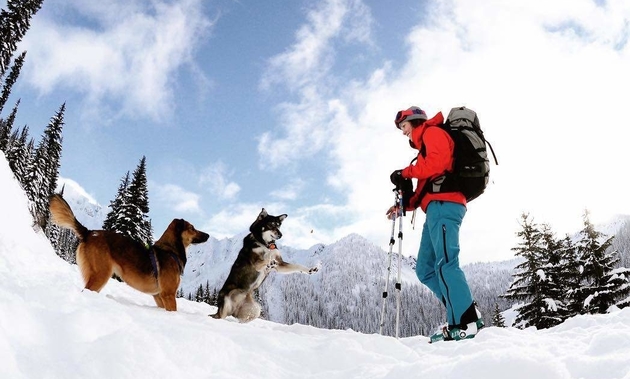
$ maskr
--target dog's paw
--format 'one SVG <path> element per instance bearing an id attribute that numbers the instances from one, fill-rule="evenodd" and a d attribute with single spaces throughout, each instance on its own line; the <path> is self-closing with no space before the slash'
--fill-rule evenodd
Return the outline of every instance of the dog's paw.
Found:
<path id="1" fill-rule="evenodd" d="M 277 261 L 273 260 L 272 260 L 267 264 L 266 268 L 267 270 L 271 270 L 276 268 L 278 264 Z"/>

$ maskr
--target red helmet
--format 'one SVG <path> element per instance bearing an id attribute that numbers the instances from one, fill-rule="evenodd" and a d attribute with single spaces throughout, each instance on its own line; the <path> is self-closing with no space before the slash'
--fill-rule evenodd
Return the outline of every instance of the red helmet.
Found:
<path id="1" fill-rule="evenodd" d="M 427 120 L 427 115 L 423 110 L 415 106 L 413 106 L 407 109 L 399 111 L 396 115 L 395 122 L 396 127 L 400 129 L 400 123 L 411 120 L 418 119 L 425 121 Z"/>

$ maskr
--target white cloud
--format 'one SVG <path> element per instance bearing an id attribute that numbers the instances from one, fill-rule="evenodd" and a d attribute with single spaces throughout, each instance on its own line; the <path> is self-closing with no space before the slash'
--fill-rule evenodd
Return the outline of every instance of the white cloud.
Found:
<path id="1" fill-rule="evenodd" d="M 201 214 L 203 213 L 200 207 L 200 195 L 185 190 L 180 186 L 172 184 L 158 184 L 154 182 L 150 182 L 151 195 L 155 196 L 155 200 L 162 206 L 171 209 L 177 213 Z"/>
<path id="2" fill-rule="evenodd" d="M 340 92 L 324 85 L 332 74 L 311 63 L 317 56 L 303 58 L 302 46 L 314 46 L 332 56 L 336 53 L 330 41 L 334 34 L 320 34 L 319 43 L 297 41 L 291 50 L 273 61 L 287 79 L 287 85 L 300 89 L 300 103 L 280 108 L 294 120 L 302 108 L 316 110 L 316 114 L 307 114 L 314 122 L 301 121 L 285 126 L 287 145 L 275 150 L 287 157 L 308 151 L 307 141 L 313 141 L 312 150 L 329 143 L 334 164 L 327 182 L 349 196 L 345 207 L 354 217 L 336 232 L 357 232 L 387 246 L 391 225 L 384 217 L 385 210 L 393 203 L 389 173 L 408 164 L 415 154 L 392 122 L 395 112 L 416 104 L 432 115 L 439 111 L 447 112 L 453 106 L 466 105 L 478 111 L 482 125 L 498 156 L 500 165 L 492 168 L 492 184 L 485 195 L 471 203 L 462 230 L 462 261 L 505 259 L 510 258 L 521 211 L 527 211 L 561 234 L 580 229 L 583 208 L 589 208 L 593 214 L 630 213 L 630 205 L 623 201 L 628 188 L 622 157 L 626 149 L 620 133 L 620 114 L 625 110 L 623 89 L 630 87 L 627 69 L 630 65 L 627 21 L 630 17 L 630 4 L 612 0 L 599 8 L 594 2 L 583 0 L 553 2 L 532 1 L 471 3 L 466 1 L 451 1 L 427 10 L 427 21 L 409 28 L 403 65 L 386 62 L 365 80 L 360 78 Z M 419 212 L 415 231 L 409 231 L 409 218 L 405 220 L 405 251 L 413 256 L 417 248 L 423 215 Z M 325 142 L 318 141 L 319 132 L 327 136 Z M 300 78 L 316 77 L 317 84 Z M 333 30 L 342 30 L 332 21 Z"/>
<path id="3" fill-rule="evenodd" d="M 44 94 L 62 88 L 70 88 L 85 95 L 85 113 L 91 116 L 106 116 L 110 113 L 135 117 L 139 115 L 156 120 L 171 114 L 173 105 L 172 90 L 176 72 L 186 65 L 192 64 L 192 57 L 196 46 L 211 26 L 201 11 L 202 2 L 198 0 L 187 0 L 175 2 L 158 1 L 150 2 L 138 2 L 110 1 L 103 3 L 76 1 L 65 3 L 46 2 L 48 6 L 58 6 L 49 12 L 42 11 L 23 42 L 23 47 L 29 51 L 24 76 L 29 83 Z M 68 23 L 76 12 L 89 21 L 81 24 Z M 105 109 L 105 102 L 111 104 L 112 109 Z M 57 20 L 63 17 L 63 23 Z"/>
<path id="4" fill-rule="evenodd" d="M 227 178 L 229 174 L 225 165 L 222 162 L 218 162 L 210 166 L 206 167 L 199 180 L 200 185 L 209 190 L 210 193 L 224 200 L 232 200 L 236 198 L 241 188 L 237 183 L 229 181 Z"/>
<path id="5" fill-rule="evenodd" d="M 281 200 L 294 200 L 298 199 L 303 191 L 306 184 L 305 181 L 299 178 L 295 178 L 283 188 L 278 190 L 276 190 L 271 192 L 271 196 L 272 196 Z"/>
<path id="6" fill-rule="evenodd" d="M 331 139 L 331 128 L 336 127 L 330 124 L 328 100 L 324 97 L 330 95 L 330 72 L 335 56 L 334 44 L 340 40 L 346 43 L 354 43 L 371 44 L 370 26 L 373 21 L 368 8 L 360 1 L 348 0 L 327 0 L 307 14 L 308 22 L 301 27 L 296 34 L 296 42 L 285 52 L 270 59 L 268 69 L 261 82 L 261 89 L 268 90 L 276 83 L 285 86 L 298 97 L 295 103 L 286 102 L 279 105 L 278 110 L 284 134 L 281 138 L 266 132 L 260 137 L 258 151 L 277 166 L 287 165 L 297 156 L 311 155 L 321 150 Z M 272 139 L 274 148 L 271 152 L 267 147 Z"/>

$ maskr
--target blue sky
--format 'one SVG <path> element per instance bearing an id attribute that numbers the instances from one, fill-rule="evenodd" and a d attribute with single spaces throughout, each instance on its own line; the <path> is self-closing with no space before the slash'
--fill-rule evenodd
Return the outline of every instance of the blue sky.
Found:
<path id="1" fill-rule="evenodd" d="M 470 204 L 462 229 L 462 262 L 510 259 L 521 212 L 530 212 L 536 221 L 549 223 L 560 235 L 580 229 L 583 210 L 589 208 L 594 222 L 605 222 L 618 214 L 630 214 L 625 159 L 627 127 L 623 114 L 627 108 L 630 5 L 620 1 L 418 1 L 387 2 L 350 0 L 257 2 L 253 1 L 113 1 L 46 0 L 20 47 L 27 50 L 26 64 L 6 108 L 22 98 L 16 124 L 29 126 L 32 135 L 38 140 L 46 123 L 64 101 L 66 108 L 61 176 L 76 181 L 100 204 L 109 205 L 125 172 L 134 170 L 142 156 L 146 156 L 152 222 L 158 238 L 172 218 L 185 218 L 219 239 L 245 231 L 263 206 L 272 214 L 286 213 L 283 244 L 306 249 L 317 242 L 330 243 L 355 232 L 387 249 L 391 225 L 383 215 L 393 201 L 389 173 L 408 164 L 415 154 L 391 121 L 398 110 L 417 104 L 431 115 L 463 104 L 478 111 L 486 136 L 496 150 L 500 165 L 491 168 L 492 183 L 484 196 Z M 423 215 L 419 214 L 415 231 L 405 218 L 404 253 L 415 256 Z"/>

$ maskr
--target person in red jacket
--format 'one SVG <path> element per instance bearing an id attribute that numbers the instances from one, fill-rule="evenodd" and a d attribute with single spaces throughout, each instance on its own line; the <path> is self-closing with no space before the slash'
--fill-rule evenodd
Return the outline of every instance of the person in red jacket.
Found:
<path id="1" fill-rule="evenodd" d="M 396 127 L 408 138 L 411 146 L 419 151 L 416 161 L 404 169 L 394 171 L 389 178 L 397 188 L 404 188 L 403 182 L 408 179 L 417 178 L 417 186 L 412 196 L 403 194 L 405 210 L 412 211 L 420 207 L 426 216 L 422 231 L 416 266 L 416 273 L 420 281 L 429 288 L 446 307 L 447 324 L 431 337 L 431 342 L 442 340 L 458 340 L 474 337 L 479 329 L 484 326 L 464 274 L 459 265 L 459 230 L 466 211 L 466 197 L 460 192 L 433 192 L 432 183 L 437 182 L 444 173 L 453 169 L 453 156 L 454 142 L 446 131 L 439 127 L 444 121 L 441 111 L 428 120 L 426 113 L 418 107 L 413 106 L 397 113 L 395 120 Z M 397 206 L 391 206 L 386 214 L 389 219 L 402 212 Z"/>

